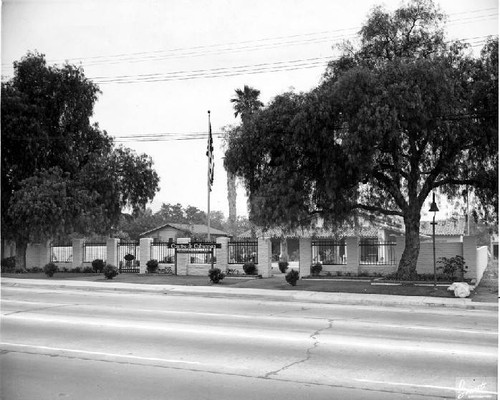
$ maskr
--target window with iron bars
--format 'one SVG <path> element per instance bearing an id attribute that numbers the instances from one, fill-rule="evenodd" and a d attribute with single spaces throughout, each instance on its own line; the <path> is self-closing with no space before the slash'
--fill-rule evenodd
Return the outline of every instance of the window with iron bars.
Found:
<path id="1" fill-rule="evenodd" d="M 340 240 L 328 239 L 316 239 L 312 241 L 312 260 L 313 264 L 319 262 L 325 265 L 343 265 L 347 263 L 346 254 L 346 247 L 344 239 Z"/>
<path id="2" fill-rule="evenodd" d="M 67 263 L 72 263 L 73 257 L 73 249 L 72 244 L 51 244 L 50 257 L 50 262 Z"/>
<path id="3" fill-rule="evenodd" d="M 257 240 L 242 240 L 238 241 L 230 241 L 228 244 L 228 264 L 241 264 L 249 262 L 258 263 L 258 244 Z"/>
<path id="4" fill-rule="evenodd" d="M 152 243 L 151 248 L 151 259 L 155 259 L 160 263 L 166 263 L 171 264 L 175 262 L 175 249 L 168 247 L 172 243 L 171 241 L 167 242 L 162 242 L 158 241 Z"/>
<path id="5" fill-rule="evenodd" d="M 396 264 L 396 258 L 395 254 L 396 246 L 396 242 L 379 242 L 377 238 L 361 238 L 359 245 L 360 249 L 359 253 L 360 257 L 360 264 L 373 265 L 391 265 Z"/>
<path id="6" fill-rule="evenodd" d="M 107 262 L 107 248 L 106 243 L 85 242 L 84 247 L 84 262 L 91 262 L 97 259 L 100 259 Z"/>

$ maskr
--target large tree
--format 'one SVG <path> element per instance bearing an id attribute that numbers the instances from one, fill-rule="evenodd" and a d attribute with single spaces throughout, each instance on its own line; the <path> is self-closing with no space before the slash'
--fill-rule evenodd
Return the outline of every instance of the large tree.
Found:
<path id="1" fill-rule="evenodd" d="M 416 0 L 390 14 L 376 7 L 360 32 L 360 48 L 347 44 L 343 55 L 329 64 L 323 82 L 311 92 L 299 94 L 288 93 L 278 96 L 264 109 L 253 116 L 233 141 L 226 154 L 226 164 L 229 171 L 243 178 L 251 203 L 250 217 L 252 221 L 264 226 L 277 225 L 292 227 L 307 225 L 314 214 L 320 214 L 331 226 L 344 221 L 360 210 L 402 218 L 405 226 L 405 248 L 398 269 L 400 278 L 414 278 L 419 251 L 420 213 L 429 194 L 437 188 L 454 194 L 465 185 L 476 188 L 486 205 L 493 205 L 497 210 L 498 119 L 498 39 L 489 42 L 478 59 L 469 56 L 463 43 L 446 43 L 441 25 L 443 16 L 430 1 Z"/>
<path id="2" fill-rule="evenodd" d="M 135 212 L 143 208 L 154 196 L 158 188 L 159 177 L 153 169 L 151 158 L 145 155 L 138 155 L 129 149 L 121 147 L 115 147 L 111 138 L 95 124 L 90 122 L 99 91 L 98 87 L 85 77 L 82 69 L 68 64 L 61 67 L 48 66 L 43 55 L 29 52 L 22 60 L 14 63 L 14 77 L 2 85 L 1 121 L 2 125 L 2 157 L 1 174 L 2 238 L 16 241 L 19 266 L 24 266 L 27 243 L 61 237 L 73 233 L 108 233 L 117 225 L 123 208 L 130 208 Z"/>

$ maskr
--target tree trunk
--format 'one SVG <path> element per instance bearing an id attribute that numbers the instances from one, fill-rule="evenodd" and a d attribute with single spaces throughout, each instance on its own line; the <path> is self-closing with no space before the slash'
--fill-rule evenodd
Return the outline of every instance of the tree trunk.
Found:
<path id="1" fill-rule="evenodd" d="M 236 201 L 237 197 L 236 186 L 236 176 L 228 172 L 227 173 L 227 186 L 228 192 L 227 199 L 228 197 L 229 215 L 228 219 L 230 231 L 230 235 L 236 236 L 236 220 L 237 216 Z"/>
<path id="2" fill-rule="evenodd" d="M 279 261 L 284 261 L 288 262 L 289 257 L 288 254 L 288 243 L 286 238 L 284 237 L 283 237 L 280 239 L 281 243 L 281 253 L 279 259 Z"/>
<path id="3" fill-rule="evenodd" d="M 26 254 L 28 242 L 26 241 L 17 241 L 16 244 L 16 254 L 15 258 L 16 264 L 16 269 L 25 269 L 26 267 Z"/>
<path id="4" fill-rule="evenodd" d="M 400 261 L 398 266 L 397 275 L 400 280 L 412 280 L 416 278 L 417 274 L 416 268 L 420 249 L 420 239 L 419 235 L 420 227 L 420 209 L 412 210 L 407 217 L 406 215 L 404 219 L 405 227 L 405 247 Z"/>

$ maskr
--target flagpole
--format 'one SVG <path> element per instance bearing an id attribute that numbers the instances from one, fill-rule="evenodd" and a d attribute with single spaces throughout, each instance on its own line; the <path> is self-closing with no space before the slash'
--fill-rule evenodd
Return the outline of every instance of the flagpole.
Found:
<path id="1" fill-rule="evenodd" d="M 209 155 L 208 152 L 210 152 L 210 147 L 212 146 L 211 141 L 211 131 L 210 114 L 210 110 L 208 110 L 208 118 L 209 136 L 208 143 L 207 147 L 208 163 L 207 186 L 208 197 L 207 218 L 207 224 L 208 230 L 207 234 L 208 242 L 212 241 L 211 240 L 210 227 L 210 203 L 211 181 L 211 167 L 212 169 L 211 161 L 212 155 Z"/>

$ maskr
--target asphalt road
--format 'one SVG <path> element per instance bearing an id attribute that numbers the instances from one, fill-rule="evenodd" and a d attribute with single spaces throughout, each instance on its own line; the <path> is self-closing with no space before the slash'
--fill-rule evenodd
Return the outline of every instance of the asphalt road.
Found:
<path id="1" fill-rule="evenodd" d="M 375 399 L 397 399 L 468 398 L 477 392 L 485 398 L 496 398 L 498 323 L 496 311 L 464 310 L 440 308 L 412 308 L 378 307 L 271 301 L 265 298 L 247 299 L 220 296 L 212 297 L 49 287 L 14 287 L 2 286 L 1 365 L 1 396 L 5 400 L 84 399 Z"/>

